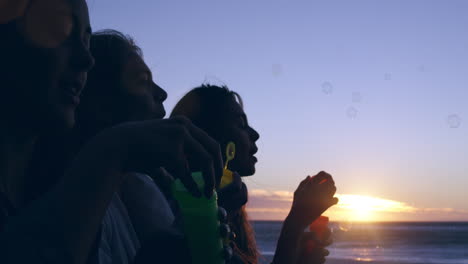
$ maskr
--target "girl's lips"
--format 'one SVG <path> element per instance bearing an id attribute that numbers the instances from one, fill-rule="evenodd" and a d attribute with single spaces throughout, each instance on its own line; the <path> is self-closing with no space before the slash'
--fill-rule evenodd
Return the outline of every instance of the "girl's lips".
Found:
<path id="1" fill-rule="evenodd" d="M 257 153 L 258 152 L 258 148 L 255 146 L 251 149 L 253 150 L 249 153 L 253 155 Z"/>

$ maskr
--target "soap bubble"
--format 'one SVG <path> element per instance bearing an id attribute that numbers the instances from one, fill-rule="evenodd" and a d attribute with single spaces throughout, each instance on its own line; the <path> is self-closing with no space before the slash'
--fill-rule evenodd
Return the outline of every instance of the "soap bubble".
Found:
<path id="1" fill-rule="evenodd" d="M 353 107 L 349 107 L 346 112 L 348 117 L 348 118 L 355 119 L 357 117 L 358 111 L 357 109 Z"/>
<path id="2" fill-rule="evenodd" d="M 385 73 L 384 78 L 387 82 L 388 81 L 392 79 L 392 75 L 389 73 Z"/>
<path id="3" fill-rule="evenodd" d="M 331 94 L 333 91 L 333 87 L 331 83 L 327 81 L 327 82 L 322 83 L 321 88 L 322 86 L 322 92 L 327 95 Z"/>
<path id="4" fill-rule="evenodd" d="M 276 77 L 280 76 L 283 72 L 283 68 L 281 64 L 273 64 L 272 67 L 272 75 Z"/>
<path id="5" fill-rule="evenodd" d="M 452 114 L 447 117 L 447 124 L 448 124 L 450 128 L 459 128 L 461 124 L 461 118 L 456 114 Z"/>
<path id="6" fill-rule="evenodd" d="M 362 100 L 362 96 L 360 92 L 353 92 L 352 95 L 352 102 L 355 103 L 360 103 Z"/>

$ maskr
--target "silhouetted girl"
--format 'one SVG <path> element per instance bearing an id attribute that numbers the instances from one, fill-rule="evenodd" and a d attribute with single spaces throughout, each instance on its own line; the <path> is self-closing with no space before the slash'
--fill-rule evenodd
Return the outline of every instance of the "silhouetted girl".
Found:
<path id="1" fill-rule="evenodd" d="M 259 133 L 249 125 L 240 96 L 226 87 L 220 87 L 212 85 L 203 85 L 190 91 L 180 100 L 172 111 L 171 116 L 184 116 L 188 118 L 196 125 L 204 130 L 220 144 L 222 150 L 226 149 L 228 142 L 234 142 L 236 146 L 235 158 L 229 164 L 228 168 L 238 173 L 241 177 L 254 175 L 255 171 L 255 165 L 257 161 L 255 154 L 257 150 L 256 142 L 259 138 Z M 292 208 L 284 223 L 273 263 L 295 263 L 300 236 L 306 227 L 337 201 L 333 196 L 336 190 L 334 183 L 330 175 L 322 172 L 312 179 L 308 177 L 301 183 L 296 191 Z M 257 263 L 259 255 L 257 249 L 252 228 L 248 220 L 244 204 L 247 201 L 245 187 L 239 179 L 235 179 L 231 185 L 237 185 L 236 188 L 226 187 L 227 189 L 232 188 L 226 194 L 224 189 L 219 190 L 219 201 L 221 205 L 230 209 L 229 216 L 231 226 L 237 236 L 234 240 L 236 246 L 235 250 L 237 263 Z M 319 185 L 320 179 L 327 179 L 326 184 Z M 322 261 L 323 256 L 319 256 L 318 262 Z"/>
<path id="2" fill-rule="evenodd" d="M 142 172 L 163 166 L 185 182 L 187 187 L 195 193 L 194 184 L 188 176 L 186 164 L 203 164 L 207 183 L 206 194 L 209 194 L 215 183 L 214 178 L 222 173 L 222 161 L 217 145 L 190 123 L 183 119 L 143 122 L 124 125 L 104 131 L 89 141 L 72 162 L 66 172 L 51 189 L 31 200 L 27 186 L 33 175 L 26 173 L 37 138 L 43 135 L 71 128 L 75 122 L 75 110 L 80 101 L 80 95 L 87 79 L 87 73 L 94 63 L 88 48 L 91 31 L 85 0 L 72 0 L 10 1 L 4 0 L 0 12 L 0 80 L 1 95 L 0 100 L 0 119 L 2 124 L 0 137 L 0 263 L 84 263 L 88 257 L 106 209 L 115 191 L 125 178 L 128 171 Z M 203 159 L 186 160 L 186 156 L 199 157 Z"/>

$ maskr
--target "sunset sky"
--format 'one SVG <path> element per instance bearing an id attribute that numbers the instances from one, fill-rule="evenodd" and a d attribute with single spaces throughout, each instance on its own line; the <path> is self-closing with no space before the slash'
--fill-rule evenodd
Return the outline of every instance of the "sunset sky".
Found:
<path id="1" fill-rule="evenodd" d="M 191 88 L 206 82 L 227 85 L 243 97 L 249 121 L 260 133 L 257 174 L 246 180 L 250 191 L 250 213 L 253 219 L 282 219 L 287 214 L 295 188 L 306 175 L 325 170 L 334 175 L 341 203 L 328 213 L 333 220 L 366 221 L 468 221 L 468 31 L 468 1 L 390 0 L 330 0 L 326 1 L 246 0 L 229 1 L 215 0 L 164 0 L 88 0 L 94 30 L 113 28 L 133 36 L 143 50 L 146 62 L 154 72 L 155 81 L 169 92 L 166 108 L 170 111 L 178 99 Z"/>

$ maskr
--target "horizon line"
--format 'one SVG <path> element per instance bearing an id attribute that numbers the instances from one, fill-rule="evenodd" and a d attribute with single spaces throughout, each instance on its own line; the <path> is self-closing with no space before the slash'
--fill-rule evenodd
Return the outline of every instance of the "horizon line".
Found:
<path id="1" fill-rule="evenodd" d="M 351 223 L 464 223 L 468 224 L 468 220 L 459 221 L 455 220 L 450 220 L 452 221 L 351 221 Z M 284 220 L 277 220 L 271 219 L 273 220 L 260 219 L 258 220 L 252 219 L 249 221 L 256 222 L 284 222 Z M 348 221 L 342 221 L 332 220 L 334 221 L 330 221 L 330 223 L 335 223 L 346 222 L 350 222 Z"/>

